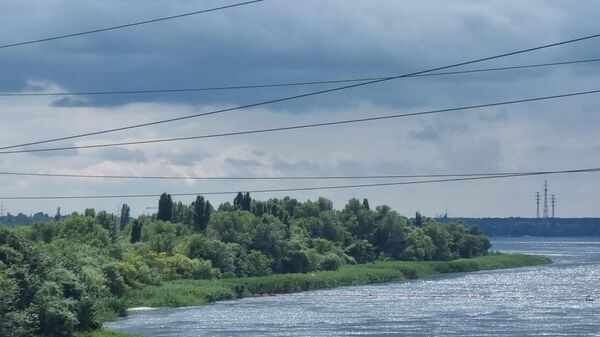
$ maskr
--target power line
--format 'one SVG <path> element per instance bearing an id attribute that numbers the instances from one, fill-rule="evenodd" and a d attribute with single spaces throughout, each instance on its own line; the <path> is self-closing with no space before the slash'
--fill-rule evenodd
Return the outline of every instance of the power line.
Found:
<path id="1" fill-rule="evenodd" d="M 202 10 L 190 12 L 169 16 L 152 19 L 114 26 L 73 33 L 51 37 L 13 43 L 0 45 L 0 49 L 4 49 L 14 47 L 39 43 L 69 38 L 86 35 L 109 31 L 132 27 L 142 25 L 163 21 L 171 20 L 191 16 L 233 8 L 265 1 L 266 0 L 255 0 L 253 1 L 249 1 L 223 6 Z"/>
<path id="2" fill-rule="evenodd" d="M 380 187 L 423 184 L 467 181 L 478 180 L 500 179 L 518 177 L 540 175 L 570 174 L 579 173 L 583 173 L 600 172 L 600 168 L 590 168 L 588 169 L 562 170 L 558 171 L 550 171 L 531 173 L 515 174 L 495 176 L 470 177 L 428 180 L 407 181 L 399 182 L 380 183 L 364 184 L 338 185 L 290 188 L 281 188 L 265 189 L 247 190 L 244 192 L 253 193 L 263 193 L 292 192 L 322 190 L 329 190 L 359 188 Z M 159 197 L 161 193 L 157 194 L 133 194 L 111 195 L 91 195 L 69 196 L 44 196 L 0 197 L 0 199 L 7 200 L 46 200 L 69 199 L 96 199 L 119 198 L 152 198 Z M 199 192 L 193 193 L 170 193 L 171 196 L 221 195 L 237 194 L 240 190 L 232 191 Z"/>
<path id="3" fill-rule="evenodd" d="M 145 90 L 141 89 L 135 90 L 99 91 L 61 92 L 49 92 L 45 93 L 39 92 L 35 93 L 10 92 L 0 93 L 0 97 L 19 97 L 52 96 L 83 96 L 106 95 L 154 94 L 161 93 L 179 93 L 211 91 L 235 90 L 269 88 L 318 85 L 357 82 L 363 82 L 382 79 L 386 77 L 366 77 L 364 78 L 358 78 L 331 80 L 296 82 L 259 84 L 249 85 L 216 86 L 208 87 L 151 89 Z M 533 64 L 488 68 L 484 68 L 468 70 L 445 72 L 429 73 L 410 76 L 408 77 L 427 77 L 466 74 L 535 68 L 575 64 L 584 64 L 588 63 L 599 62 L 600 58 L 591 59 Z"/>
<path id="4" fill-rule="evenodd" d="M 131 145 L 136 145 L 157 143 L 181 141 L 213 138 L 234 136 L 275 132 L 312 128 L 346 124 L 360 123 L 383 120 L 428 115 L 467 110 L 532 102 L 595 94 L 600 93 L 600 89 L 588 91 L 568 93 L 556 95 L 489 103 L 442 109 L 391 115 L 353 119 L 307 124 L 242 131 L 239 131 L 193 136 L 134 141 L 75 146 L 69 146 L 50 148 L 26 149 L 16 150 L 0 151 L 0 155 L 7 154 L 30 153 L 70 150 L 100 148 Z"/>
<path id="5" fill-rule="evenodd" d="M 128 125 L 123 127 L 108 129 L 92 132 L 25 143 L 8 146 L 0 147 L 1 150 L 40 144 L 85 137 L 133 129 L 184 120 L 194 118 L 250 108 L 299 99 L 348 89 L 355 88 L 388 81 L 400 78 L 413 76 L 482 62 L 525 53 L 578 42 L 586 40 L 600 37 L 600 33 L 582 37 L 515 51 L 453 64 L 406 74 L 388 77 L 370 81 L 347 85 L 296 95 L 228 108 L 207 112 L 171 118 L 144 123 Z"/>
<path id="6" fill-rule="evenodd" d="M 148 180 L 314 180 L 377 179 L 417 178 L 463 177 L 484 176 L 499 176 L 521 174 L 532 174 L 541 173 L 545 171 L 512 172 L 460 173 L 440 174 L 398 174 L 376 175 L 355 175 L 305 176 L 205 176 L 182 176 L 138 175 L 107 175 L 75 174 L 44 173 L 24 172 L 18 172 L 0 171 L 0 175 L 11 176 L 51 177 L 62 178 L 101 179 L 125 179 Z"/>

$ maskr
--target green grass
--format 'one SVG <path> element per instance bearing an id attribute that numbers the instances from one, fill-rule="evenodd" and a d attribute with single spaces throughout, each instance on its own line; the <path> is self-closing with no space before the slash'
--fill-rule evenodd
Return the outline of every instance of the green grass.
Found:
<path id="1" fill-rule="evenodd" d="M 520 254 L 492 254 L 470 259 L 461 259 L 450 261 L 394 261 L 378 262 L 367 265 L 372 268 L 377 268 L 397 270 L 402 272 L 406 277 L 411 279 L 418 278 L 444 273 L 470 272 L 474 271 L 511 268 L 540 265 L 551 263 L 551 260 L 545 257 Z"/>
<path id="2" fill-rule="evenodd" d="M 115 332 L 102 329 L 98 330 L 97 330 L 90 332 L 82 332 L 76 333 L 74 337 L 138 337 L 138 336 L 119 332 Z"/>
<path id="3" fill-rule="evenodd" d="M 326 271 L 304 274 L 281 274 L 262 277 L 223 279 L 219 280 L 180 280 L 165 283 L 159 286 L 150 286 L 130 291 L 126 295 L 127 307 L 173 307 L 199 305 L 216 301 L 240 298 L 258 294 L 277 294 L 364 284 L 398 281 L 408 278 L 413 279 L 444 273 L 462 272 L 530 266 L 550 263 L 551 261 L 544 257 L 519 254 L 491 254 L 485 256 L 469 259 L 463 259 L 451 261 L 392 261 L 378 262 L 362 265 L 344 266 L 337 271 Z"/>
<path id="4" fill-rule="evenodd" d="M 336 271 L 326 271 L 304 274 L 281 274 L 262 277 L 236 278 L 217 280 L 180 280 L 165 283 L 159 286 L 150 286 L 127 292 L 127 307 L 168 307 L 198 305 L 216 301 L 240 298 L 263 293 L 289 293 L 317 289 L 382 282 L 386 282 L 403 280 L 405 275 L 400 271 L 389 269 L 379 269 L 362 266 L 348 266 Z"/>

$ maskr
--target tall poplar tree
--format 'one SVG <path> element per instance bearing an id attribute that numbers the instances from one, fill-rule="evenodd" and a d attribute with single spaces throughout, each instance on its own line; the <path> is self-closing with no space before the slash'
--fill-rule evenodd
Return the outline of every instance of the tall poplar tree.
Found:
<path id="1" fill-rule="evenodd" d="M 139 220 L 134 220 L 132 225 L 130 241 L 132 243 L 137 243 L 141 241 L 142 225 L 142 224 Z"/>
<path id="2" fill-rule="evenodd" d="M 208 224 L 212 210 L 212 207 L 209 201 L 204 199 L 202 196 L 198 196 L 193 204 L 193 217 L 194 215 L 193 222 L 194 228 L 199 232 L 204 232 Z"/>
<path id="3" fill-rule="evenodd" d="M 127 224 L 129 223 L 130 219 L 130 208 L 127 204 L 123 204 L 121 208 L 120 221 L 120 230 L 122 231 Z"/>
<path id="4" fill-rule="evenodd" d="M 159 201 L 157 218 L 158 220 L 167 221 L 171 221 L 173 217 L 173 206 L 172 199 L 170 195 L 166 193 L 163 193 L 160 197 Z"/>

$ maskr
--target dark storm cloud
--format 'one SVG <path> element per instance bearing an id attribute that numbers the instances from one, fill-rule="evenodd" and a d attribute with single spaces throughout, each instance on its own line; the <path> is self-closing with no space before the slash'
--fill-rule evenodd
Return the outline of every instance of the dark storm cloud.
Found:
<path id="1" fill-rule="evenodd" d="M 438 18 L 440 13 L 430 12 L 438 26 L 418 31 L 412 14 L 424 15 L 423 9 L 441 4 L 429 1 L 420 4 L 383 1 L 374 6 L 356 1 L 339 1 L 317 2 L 272 1 L 228 11 L 129 29 L 4 50 L 0 62 L 3 72 L 0 88 L 6 91 L 17 91 L 24 88 L 27 80 L 48 80 L 75 91 L 146 89 L 274 82 L 398 74 L 547 42 L 591 32 L 583 20 L 575 22 L 568 17 L 556 22 L 556 31 L 550 38 L 539 33 L 529 34 L 514 29 L 528 27 L 524 22 L 506 22 L 510 14 L 530 11 L 542 4 L 547 4 L 536 19 L 540 28 L 552 27 L 558 11 L 576 12 L 585 17 L 594 13 L 588 7 L 600 7 L 597 2 L 573 3 L 567 9 L 559 2 L 492 2 L 484 4 L 461 1 L 449 5 L 452 16 Z M 29 13 L 34 3 L 10 3 L 0 16 L 7 29 L 0 37 L 7 42 L 87 29 L 221 4 L 214 0 L 195 3 L 159 1 L 151 3 L 136 1 L 123 2 L 111 0 L 101 4 L 62 2 L 43 3 L 44 10 L 32 20 L 22 20 L 20 13 Z M 504 82 L 516 72 L 492 75 L 493 82 L 464 81 L 464 77 L 409 79 L 312 99 L 285 105 L 297 109 L 309 106 L 344 106 L 355 100 L 368 100 L 399 106 L 417 106 L 427 102 L 471 101 L 470 93 L 485 98 L 488 91 L 476 89 Z M 86 97 L 90 105 L 122 104 L 139 101 L 188 102 L 240 104 L 307 91 L 311 88 L 244 91 Z M 584 57 L 591 52 L 572 54 L 573 46 L 550 52 L 550 59 L 566 56 Z M 62 98 L 54 103 L 60 106 L 85 103 Z M 434 100 L 425 93 L 435 90 L 438 95 Z M 571 29 L 568 34 L 559 30 L 567 24 Z M 368 11 L 370 17 L 360 11 Z"/>

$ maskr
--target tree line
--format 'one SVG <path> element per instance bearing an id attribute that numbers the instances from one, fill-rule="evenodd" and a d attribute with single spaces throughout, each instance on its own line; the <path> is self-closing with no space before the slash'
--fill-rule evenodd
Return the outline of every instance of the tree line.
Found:
<path id="1" fill-rule="evenodd" d="M 129 290 L 177 279 L 212 279 L 269 275 L 275 273 L 306 273 L 318 270 L 337 270 L 341 265 L 367 263 L 377 260 L 447 260 L 485 255 L 490 247 L 489 239 L 476 227 L 456 222 L 444 224 L 418 214 L 410 220 L 384 205 L 371 208 L 367 200 L 351 199 L 342 210 L 335 210 L 331 201 L 324 198 L 302 202 L 289 197 L 261 201 L 252 199 L 249 193 L 239 193 L 233 200 L 214 207 L 200 195 L 190 204 L 174 202 L 168 194 L 160 196 L 157 214 L 131 219 L 129 207 L 124 204 L 119 217 L 106 212 L 87 208 L 83 213 L 57 217 L 55 221 L 14 228 L 0 227 L 0 336 L 28 336 L 34 334 L 49 336 L 71 336 L 74 331 L 96 329 L 103 321 L 125 313 L 125 296 Z"/>

